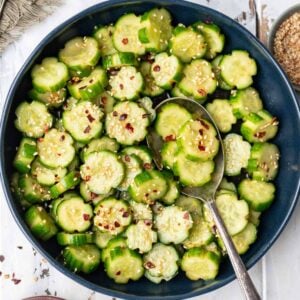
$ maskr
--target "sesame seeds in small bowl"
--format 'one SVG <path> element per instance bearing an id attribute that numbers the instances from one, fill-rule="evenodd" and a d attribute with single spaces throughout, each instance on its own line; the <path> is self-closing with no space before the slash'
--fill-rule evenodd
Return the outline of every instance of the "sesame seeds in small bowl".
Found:
<path id="1" fill-rule="evenodd" d="M 268 45 L 269 49 L 275 58 L 284 70 L 296 90 L 300 92 L 300 5 L 298 4 L 291 7 L 282 14 L 275 22 L 270 32 L 269 36 Z"/>

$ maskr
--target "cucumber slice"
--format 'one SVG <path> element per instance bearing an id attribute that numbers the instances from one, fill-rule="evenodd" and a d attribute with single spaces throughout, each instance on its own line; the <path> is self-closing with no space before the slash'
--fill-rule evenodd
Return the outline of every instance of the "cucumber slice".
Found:
<path id="1" fill-rule="evenodd" d="M 174 180 L 172 173 L 171 173 L 167 171 L 163 171 L 163 175 L 164 175 L 167 181 L 169 188 L 167 192 L 161 199 L 161 200 L 164 204 L 169 205 L 174 204 L 175 200 L 179 197 L 180 193 L 179 191 L 179 187 L 178 183 Z"/>
<path id="2" fill-rule="evenodd" d="M 171 169 L 173 169 L 174 165 L 175 164 L 178 151 L 178 146 L 176 141 L 171 141 L 164 143 L 161 152 L 162 162 L 165 167 Z"/>
<path id="3" fill-rule="evenodd" d="M 143 264 L 146 270 L 145 275 L 146 278 L 155 283 L 159 283 L 163 280 L 168 281 L 175 277 L 177 275 L 178 271 L 179 260 L 179 256 L 177 252 L 173 246 L 170 246 L 158 243 L 153 246 L 151 251 L 144 255 Z"/>
<path id="4" fill-rule="evenodd" d="M 272 203 L 275 197 L 275 188 L 274 184 L 266 182 L 248 179 L 243 179 L 245 180 L 241 181 L 238 187 L 238 191 L 242 199 L 246 200 L 251 208 L 252 209 L 259 212 L 265 211 Z"/>
<path id="5" fill-rule="evenodd" d="M 247 170 L 253 179 L 265 181 L 269 181 L 274 179 L 277 175 L 278 169 L 279 164 L 278 163 L 280 155 L 278 147 L 274 144 L 268 143 L 255 143 L 251 149 L 251 154 L 250 158 L 248 162 Z"/>
<path id="6" fill-rule="evenodd" d="M 189 234 L 189 230 L 193 227 L 193 221 L 189 212 L 184 210 L 180 207 L 173 205 L 174 206 L 169 206 L 162 209 L 155 217 L 155 226 L 157 229 L 158 237 L 161 242 L 165 244 L 174 243 L 172 244 L 177 244 L 181 243 L 188 238 Z"/>
<path id="7" fill-rule="evenodd" d="M 216 137 L 216 131 L 213 125 L 208 121 L 204 119 L 200 119 L 196 120 L 190 120 L 183 125 L 179 132 L 178 147 L 182 149 L 187 158 L 187 159 L 204 161 L 212 159 L 217 155 L 219 148 L 220 143 Z"/>
<path id="8" fill-rule="evenodd" d="M 251 145 L 247 142 L 243 140 L 242 136 L 232 133 L 227 135 L 223 141 L 225 156 L 226 157 L 225 164 L 225 174 L 229 176 L 235 176 L 240 174 L 242 168 L 246 168 L 249 160 L 250 156 Z"/>
<path id="9" fill-rule="evenodd" d="M 142 162 L 144 169 L 149 170 L 147 169 L 152 169 L 152 156 L 149 149 L 145 146 L 132 146 L 123 148 L 121 153 L 126 155 L 131 155 L 133 154 L 137 156 Z"/>
<path id="10" fill-rule="evenodd" d="M 56 221 L 59 226 L 65 231 L 69 233 L 80 232 L 84 232 L 89 228 L 91 224 L 91 220 L 93 216 L 93 211 L 91 205 L 85 203 L 83 199 L 78 196 L 75 196 L 64 200 L 57 206 L 56 211 Z"/>
<path id="11" fill-rule="evenodd" d="M 16 172 L 12 174 L 10 181 L 10 189 L 15 200 L 16 200 L 19 202 L 23 209 L 29 208 L 31 205 L 31 203 L 29 201 L 25 200 L 23 194 L 19 185 L 19 180 L 20 174 Z"/>
<path id="12" fill-rule="evenodd" d="M 137 101 L 139 105 L 143 108 L 144 108 L 148 115 L 150 122 L 153 122 L 156 118 L 156 112 L 154 108 L 153 109 L 153 104 L 152 100 L 148 97 L 143 97 Z"/>
<path id="13" fill-rule="evenodd" d="M 57 239 L 57 243 L 62 246 L 72 245 L 77 246 L 81 246 L 81 245 L 93 243 L 93 233 L 73 233 L 59 232 L 56 237 Z"/>
<path id="14" fill-rule="evenodd" d="M 96 39 L 89 37 L 83 36 L 85 37 L 76 37 L 68 41 L 65 45 L 63 49 L 58 52 L 59 60 L 66 64 L 74 76 L 80 76 L 78 77 L 88 76 L 93 68 L 97 63 L 100 57 L 100 52 L 98 48 L 98 43 Z"/>
<path id="15" fill-rule="evenodd" d="M 131 223 L 132 218 L 130 208 L 127 202 L 120 200 L 115 199 L 117 198 L 108 198 L 99 202 L 95 208 L 94 213 L 95 213 L 94 222 L 94 227 L 95 225 L 99 231 L 104 232 L 108 232 L 113 235 L 116 235 L 124 231 L 127 226 Z"/>
<path id="16" fill-rule="evenodd" d="M 109 82 L 111 89 L 111 95 L 117 99 L 121 101 L 128 100 L 134 100 L 138 98 L 141 91 L 142 91 L 144 84 L 143 78 L 140 72 L 138 72 L 136 68 L 132 66 L 125 66 L 120 69 L 115 75 L 111 75 Z"/>
<path id="17" fill-rule="evenodd" d="M 99 249 L 94 245 L 83 245 L 79 246 L 71 245 L 65 248 L 62 253 L 64 260 L 64 264 L 71 270 L 75 272 L 82 272 L 88 274 L 96 270 L 100 263 L 101 257 L 101 253 Z"/>
<path id="18" fill-rule="evenodd" d="M 186 27 L 182 25 L 174 29 L 172 38 L 170 40 L 170 52 L 174 55 L 178 57 L 185 63 L 189 63 L 193 59 L 199 58 L 203 57 L 206 52 L 207 44 L 203 35 L 195 30 L 191 27 Z"/>
<path id="19" fill-rule="evenodd" d="M 246 201 L 242 200 L 238 200 L 236 194 L 232 193 L 227 193 L 225 194 L 221 194 L 216 197 L 216 204 L 219 212 L 225 224 L 229 234 L 232 236 L 236 235 L 244 229 L 248 223 L 249 207 Z"/>
<path id="20" fill-rule="evenodd" d="M 32 232 L 36 237 L 44 241 L 48 240 L 56 234 L 58 230 L 53 220 L 48 214 L 43 207 L 35 205 L 32 205 L 26 212 L 24 217 L 25 221 Z"/>
<path id="21" fill-rule="evenodd" d="M 220 131 L 225 133 L 230 131 L 232 127 L 232 125 L 236 123 L 236 118 L 234 114 L 231 106 L 228 100 L 224 99 L 214 99 L 212 103 L 208 103 L 206 106 L 207 111 L 210 113 Z"/>
<path id="22" fill-rule="evenodd" d="M 98 137 L 101 133 L 102 128 L 102 124 L 101 120 L 103 116 L 103 114 L 98 106 L 88 101 L 81 101 L 71 109 L 63 112 L 63 123 L 64 127 L 72 136 L 75 140 L 84 143 L 88 143 L 92 139 Z M 76 120 L 76 122 L 73 121 Z"/>
<path id="23" fill-rule="evenodd" d="M 103 68 L 107 70 L 112 69 L 116 69 L 120 68 L 124 66 L 135 66 L 137 65 L 137 61 L 134 53 L 128 52 L 120 52 L 110 55 L 106 55 L 108 56 L 103 57 L 102 62 Z"/>
<path id="24" fill-rule="evenodd" d="M 176 199 L 175 205 L 180 207 L 184 210 L 189 212 L 194 222 L 195 222 L 200 219 L 202 219 L 203 211 L 202 213 L 203 207 L 202 203 L 198 199 L 191 197 L 181 195 L 177 200 Z"/>
<path id="25" fill-rule="evenodd" d="M 219 65 L 223 58 L 223 55 L 218 55 L 218 56 L 214 58 L 212 62 L 211 61 L 213 71 L 216 77 L 218 84 L 219 87 L 224 90 L 232 90 L 234 87 L 228 84 L 222 79 L 221 74 L 221 69 Z"/>
<path id="26" fill-rule="evenodd" d="M 113 152 L 117 152 L 119 148 L 119 144 L 117 143 L 115 139 L 110 138 L 106 136 L 101 137 L 103 138 L 95 139 L 91 140 L 86 147 L 82 150 L 81 154 L 81 158 L 84 163 L 85 161 L 90 154 L 94 152 L 98 152 L 104 150 L 108 150 Z"/>
<path id="27" fill-rule="evenodd" d="M 172 27 L 171 22 L 172 20 L 170 14 L 167 10 L 163 8 L 159 9 L 158 8 L 154 8 L 143 15 L 141 19 L 141 28 L 138 32 L 139 39 L 145 46 L 147 51 L 161 52 L 166 50 L 168 46 L 168 42 L 172 35 Z"/>
<path id="28" fill-rule="evenodd" d="M 110 25 L 102 27 L 96 29 L 93 35 L 93 36 L 98 42 L 99 49 L 102 56 L 113 55 L 111 54 L 117 53 L 117 51 L 114 46 L 113 43 L 112 37 L 114 32 L 114 28 L 113 25 Z"/>
<path id="29" fill-rule="evenodd" d="M 165 52 L 156 55 L 154 59 L 154 62 L 151 67 L 151 74 L 155 81 L 156 85 L 166 90 L 171 89 L 176 82 L 178 82 L 181 78 L 182 70 L 182 66 L 178 58 L 174 55 L 170 55 L 170 56 Z"/>
<path id="30" fill-rule="evenodd" d="M 225 44 L 225 38 L 223 34 L 221 33 L 220 29 L 216 24 L 210 23 L 209 24 L 199 21 L 194 24 L 193 27 L 203 35 L 207 44 L 207 49 L 205 55 L 206 59 L 212 59 L 216 57 L 217 53 L 221 53 L 223 49 Z"/>
<path id="31" fill-rule="evenodd" d="M 31 168 L 31 164 L 37 154 L 37 152 L 36 141 L 32 139 L 28 138 L 22 138 L 22 139 L 18 148 L 18 150 L 13 162 L 14 167 L 21 173 L 27 173 L 29 172 Z"/>
<path id="32" fill-rule="evenodd" d="M 128 248 L 134 250 L 138 249 L 139 253 L 145 253 L 149 252 L 152 248 L 152 245 L 157 242 L 157 233 L 151 229 L 151 222 L 144 222 L 142 219 L 135 224 L 130 225 L 127 229 L 125 233 L 127 240 L 126 240 Z"/>
<path id="33" fill-rule="evenodd" d="M 101 111 L 105 114 L 107 114 L 113 111 L 113 106 L 116 104 L 116 100 L 106 91 L 105 91 L 99 95 L 99 96 L 92 100 L 93 103 L 100 107 Z"/>
<path id="34" fill-rule="evenodd" d="M 224 176 L 220 184 L 218 189 L 219 191 L 223 191 L 225 190 L 230 192 L 237 193 L 237 189 L 234 183 L 233 182 L 229 182 Z"/>
<path id="35" fill-rule="evenodd" d="M 47 57 L 49 58 L 44 58 L 40 65 L 35 65 L 32 70 L 31 74 L 33 87 L 40 93 L 50 92 L 54 92 L 64 87 L 69 77 L 68 70 L 65 64 L 61 62 L 58 62 L 57 58 L 51 57 Z"/>
<path id="36" fill-rule="evenodd" d="M 189 250 L 184 254 L 181 263 L 181 269 L 185 272 L 187 277 L 191 280 L 211 280 L 215 279 L 219 271 L 220 260 L 219 256 L 215 253 L 210 251 L 205 250 L 204 248 L 200 248 L 196 247 Z"/>
<path id="37" fill-rule="evenodd" d="M 257 237 L 257 228 L 253 224 L 249 222 L 243 231 L 232 237 L 232 240 L 234 244 L 237 251 L 240 255 L 246 253 L 248 250 L 250 246 L 250 245 L 254 243 Z"/>
<path id="38" fill-rule="evenodd" d="M 249 216 L 249 223 L 251 223 L 257 227 L 259 226 L 260 222 L 260 220 L 261 212 L 254 211 L 253 209 L 250 209 Z"/>
<path id="39" fill-rule="evenodd" d="M 108 277 L 112 278 L 116 283 L 121 284 L 126 284 L 130 280 L 136 281 L 142 277 L 144 273 L 143 262 L 141 256 L 137 253 L 127 248 L 116 247 L 110 251 L 110 255 L 105 261 L 105 267 Z"/>
<path id="40" fill-rule="evenodd" d="M 47 107 L 42 103 L 35 101 L 30 102 L 32 103 L 23 102 L 19 104 L 15 112 L 17 117 L 15 121 L 15 125 L 17 129 L 29 137 L 38 138 L 44 135 L 45 131 L 46 133 L 52 125 L 53 119 L 52 115 L 47 111 Z"/>
<path id="41" fill-rule="evenodd" d="M 174 97 L 187 98 L 189 98 L 183 93 L 182 93 L 178 87 L 178 85 L 175 85 L 171 91 L 171 95 Z"/>
<path id="42" fill-rule="evenodd" d="M 211 176 L 214 170 L 214 163 L 212 160 L 202 161 L 193 161 L 187 158 L 185 154 L 181 150 L 176 157 L 176 160 L 173 167 L 174 174 L 179 177 L 179 181 L 183 184 L 187 186 L 192 186 L 194 187 L 203 185 L 211 180 Z"/>
<path id="43" fill-rule="evenodd" d="M 80 161 L 77 155 L 76 154 L 74 158 L 68 166 L 67 169 L 68 167 L 68 171 L 77 171 L 79 170 L 80 162 Z"/>
<path id="44" fill-rule="evenodd" d="M 80 78 L 78 77 L 72 77 L 67 86 L 68 90 L 72 97 L 81 100 L 90 100 L 95 98 L 101 94 L 108 83 L 106 72 L 100 67 L 95 67 L 89 75 L 90 76 Z"/>
<path id="45" fill-rule="evenodd" d="M 179 82 L 178 87 L 185 95 L 193 97 L 194 99 L 202 102 L 206 100 L 208 94 L 212 94 L 215 90 L 217 86 L 217 81 L 211 65 L 209 62 L 203 59 L 195 59 L 191 63 L 184 68 L 183 73 L 184 74 L 183 79 Z"/>
<path id="46" fill-rule="evenodd" d="M 257 69 L 256 63 L 254 59 L 250 58 L 248 51 L 239 50 L 235 50 L 230 54 L 224 55 L 222 60 L 219 66 L 221 70 L 221 76 L 224 81 L 231 86 L 237 87 L 239 89 L 248 88 L 246 87 L 250 86 L 253 82 L 252 76 L 256 75 Z"/>
<path id="47" fill-rule="evenodd" d="M 137 103 L 133 102 L 126 101 L 117 104 L 114 108 L 113 112 L 109 113 L 106 117 L 106 132 L 110 138 L 115 138 L 120 144 L 129 145 L 142 141 L 145 137 L 147 133 L 147 126 L 150 124 L 147 113 L 143 108 L 139 107 Z"/>
<path id="48" fill-rule="evenodd" d="M 166 141 L 170 141 L 178 139 L 180 128 L 188 121 L 192 118 L 191 114 L 184 108 L 177 104 L 172 103 L 168 103 L 161 108 L 158 114 L 155 125 L 155 129 L 158 134 Z M 176 118 L 173 117 L 176 116 Z"/>
<path id="49" fill-rule="evenodd" d="M 51 186 L 60 181 L 67 173 L 67 169 L 65 168 L 57 167 L 59 168 L 51 169 L 46 167 L 42 164 L 41 163 L 38 158 L 33 162 L 31 173 L 34 178 L 36 178 L 37 182 L 41 184 L 47 186 Z"/>
<path id="50" fill-rule="evenodd" d="M 245 119 L 241 126 L 241 132 L 244 138 L 250 142 L 265 142 L 270 139 L 271 139 L 277 134 L 279 122 L 277 118 L 272 116 L 270 113 L 265 110 L 262 110 L 256 113 L 250 113 Z"/>
<path id="51" fill-rule="evenodd" d="M 61 168 L 65 167 L 69 165 L 73 159 L 75 155 L 75 150 L 73 146 L 73 140 L 69 134 L 65 132 L 60 132 L 56 129 L 52 129 L 45 133 L 43 138 L 38 139 L 37 147 L 39 156 L 41 163 L 50 168 L 56 168 L 61 167 Z"/>
<path id="52" fill-rule="evenodd" d="M 123 163 L 119 160 L 116 154 L 110 151 L 105 150 L 103 151 L 95 152 L 90 154 L 87 158 L 85 162 L 81 167 L 81 176 L 83 180 L 87 182 L 88 189 L 92 192 L 98 194 L 106 194 L 110 192 L 112 188 L 116 188 L 122 181 L 124 177 L 125 172 Z"/>
<path id="53" fill-rule="evenodd" d="M 39 101 L 43 103 L 49 108 L 57 108 L 61 106 L 64 102 L 66 99 L 66 94 L 67 96 L 66 89 L 64 88 L 62 88 L 56 91 L 41 93 L 33 89 L 29 91 L 29 96 L 31 99 Z"/>
<path id="54" fill-rule="evenodd" d="M 138 33 L 141 28 L 141 17 L 131 13 L 123 16 L 119 18 L 115 25 L 115 30 L 113 34 L 113 43 L 116 49 L 121 52 L 131 52 L 136 54 L 141 55 L 145 53 L 145 46 L 140 42 L 138 37 Z"/>
<path id="55" fill-rule="evenodd" d="M 102 256 L 101 258 L 104 263 L 108 257 L 109 259 L 110 255 L 110 251 L 118 247 L 121 248 L 127 248 L 127 246 L 126 239 L 120 236 L 117 236 L 113 235 L 113 238 L 108 242 L 106 247 L 102 252 Z"/>
<path id="56" fill-rule="evenodd" d="M 142 75 L 144 79 L 144 87 L 141 93 L 147 96 L 153 97 L 156 96 L 161 95 L 164 91 L 165 90 L 157 86 L 153 77 L 151 73 L 151 69 L 152 65 L 150 62 L 145 61 L 141 63 L 139 70 Z"/>
<path id="57" fill-rule="evenodd" d="M 136 223 L 140 220 L 147 221 L 145 222 L 149 225 L 152 225 L 153 213 L 151 208 L 149 205 L 131 200 L 130 202 L 130 206 L 132 211 L 134 223 Z"/>
<path id="58" fill-rule="evenodd" d="M 255 113 L 263 109 L 263 104 L 259 94 L 257 90 L 252 87 L 248 87 L 248 88 L 240 90 L 234 91 L 230 98 L 230 103 L 232 107 L 234 115 L 238 118 L 244 118 L 250 114 L 251 113 Z"/>
<path id="59" fill-rule="evenodd" d="M 107 232 L 103 232 L 99 231 L 95 226 L 93 236 L 93 242 L 101 249 L 102 249 L 106 248 L 110 240 L 111 240 L 115 237 L 114 236 Z"/>
<path id="60" fill-rule="evenodd" d="M 158 171 L 152 170 L 148 170 L 150 171 L 145 171 L 137 175 L 129 187 L 128 191 L 130 195 L 135 201 L 144 203 L 149 204 L 154 204 L 155 200 L 160 199 L 166 194 L 168 190 L 168 186 L 167 182 L 162 174 Z"/>

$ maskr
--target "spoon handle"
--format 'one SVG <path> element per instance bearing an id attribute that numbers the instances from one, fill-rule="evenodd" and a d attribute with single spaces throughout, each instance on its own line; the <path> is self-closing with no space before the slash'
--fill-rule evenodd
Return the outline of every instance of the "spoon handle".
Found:
<path id="1" fill-rule="evenodd" d="M 259 300 L 261 299 L 247 271 L 243 262 L 238 253 L 226 228 L 224 223 L 219 214 L 215 201 L 207 201 L 207 204 L 209 207 L 216 225 L 219 233 L 223 241 L 230 259 L 237 278 L 239 282 L 240 286 L 244 293 L 245 299 L 250 300 Z"/>

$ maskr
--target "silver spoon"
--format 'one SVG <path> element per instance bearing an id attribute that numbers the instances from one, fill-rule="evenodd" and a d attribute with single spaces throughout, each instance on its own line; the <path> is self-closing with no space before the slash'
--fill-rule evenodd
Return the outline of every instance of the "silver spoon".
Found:
<path id="1" fill-rule="evenodd" d="M 156 112 L 159 113 L 160 109 L 167 103 L 175 103 L 187 109 L 192 114 L 194 119 L 199 118 L 204 118 L 211 122 L 215 127 L 220 144 L 219 151 L 214 159 L 215 163 L 215 169 L 210 182 L 201 187 L 184 187 L 181 191 L 182 194 L 196 198 L 202 201 L 208 206 L 210 210 L 219 233 L 223 241 L 237 278 L 247 300 L 257 300 L 261 299 L 248 273 L 242 260 L 237 252 L 230 236 L 218 211 L 215 201 L 215 194 L 220 183 L 223 177 L 224 169 L 224 153 L 221 136 L 217 127 L 212 118 L 203 106 L 193 100 L 185 98 L 176 97 L 167 99 L 159 103 L 155 108 Z M 162 138 L 151 128 L 147 137 L 147 141 L 149 148 L 153 151 L 155 163 L 160 170 L 163 168 L 161 157 L 161 150 L 163 143 Z"/>

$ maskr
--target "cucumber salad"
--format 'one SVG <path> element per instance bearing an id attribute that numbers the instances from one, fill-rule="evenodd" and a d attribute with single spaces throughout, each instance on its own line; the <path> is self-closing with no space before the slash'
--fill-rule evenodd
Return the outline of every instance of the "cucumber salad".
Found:
<path id="1" fill-rule="evenodd" d="M 74 272 L 89 273 L 99 269 L 117 283 L 122 284 L 145 277 L 155 284 L 170 280 L 183 271 L 190 280 L 212 280 L 218 275 L 220 264 L 226 252 L 208 208 L 197 199 L 180 195 L 181 186 L 201 186 L 209 182 L 215 166 L 214 159 L 220 147 L 214 126 L 206 120 L 193 118 L 191 112 L 176 104 L 165 104 L 157 115 L 152 105 L 169 96 L 189 97 L 205 105 L 221 132 L 226 156 L 225 174 L 216 197 L 216 204 L 239 253 L 244 254 L 256 239 L 261 214 L 273 203 L 276 188 L 272 182 L 276 176 L 279 164 L 279 149 L 270 140 L 276 135 L 279 121 L 264 108 L 259 93 L 252 85 L 257 69 L 256 62 L 246 50 L 238 49 L 224 53 L 225 37 L 218 25 L 201 21 L 190 25 L 176 24 L 167 10 L 155 8 L 140 16 L 132 13 L 125 14 L 113 24 L 98 26 L 90 36 L 78 36 L 68 41 L 55 57 L 46 57 L 31 68 L 32 87 L 24 101 L 16 109 L 15 127 L 23 134 L 13 162 L 16 171 L 11 178 L 11 189 L 15 198 L 24 209 L 24 218 L 32 233 L 43 242 L 54 238 L 60 247 L 63 263 Z M 162 138 L 164 143 L 161 153 L 164 168 L 161 172 L 155 168 L 152 155 L 146 144 L 146 136 L 151 125 Z"/>

